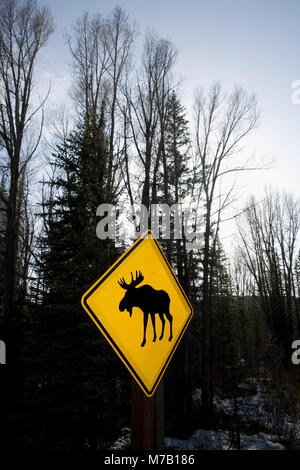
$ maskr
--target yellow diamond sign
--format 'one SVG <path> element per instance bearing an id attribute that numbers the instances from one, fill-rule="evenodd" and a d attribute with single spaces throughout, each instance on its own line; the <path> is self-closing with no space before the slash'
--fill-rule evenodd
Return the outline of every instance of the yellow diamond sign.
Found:
<path id="1" fill-rule="evenodd" d="M 184 333 L 193 314 L 193 309 L 157 241 L 149 230 L 130 247 L 111 267 L 82 297 L 82 305 L 121 359 L 147 396 L 152 397 Z"/>

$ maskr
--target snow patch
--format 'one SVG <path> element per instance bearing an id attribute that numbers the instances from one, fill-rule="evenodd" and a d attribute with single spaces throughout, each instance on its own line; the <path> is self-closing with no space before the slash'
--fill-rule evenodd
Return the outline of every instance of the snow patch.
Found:
<path id="1" fill-rule="evenodd" d="M 184 440 L 169 437 L 165 437 L 165 449 L 182 450 L 236 450 L 237 448 L 236 444 L 234 443 L 232 433 L 229 431 L 220 430 L 216 431 L 212 430 L 205 430 L 201 429 L 196 431 L 192 434 L 191 438 Z M 278 438 L 279 437 L 261 432 L 254 435 L 249 435 L 241 434 L 241 450 L 283 450 L 286 448 L 278 442 Z M 131 437 L 130 428 L 124 428 L 121 435 L 110 448 L 110 450 L 118 450 L 120 451 L 129 449 L 131 442 Z"/>
<path id="2" fill-rule="evenodd" d="M 166 448 L 177 450 L 237 450 L 237 448 L 233 441 L 232 434 L 228 431 L 197 430 L 190 439 L 184 440 L 176 439 L 168 437 L 165 438 L 165 442 Z M 285 450 L 284 446 L 277 442 L 277 436 L 269 435 L 261 432 L 254 435 L 249 435 L 241 434 L 241 450 Z"/>

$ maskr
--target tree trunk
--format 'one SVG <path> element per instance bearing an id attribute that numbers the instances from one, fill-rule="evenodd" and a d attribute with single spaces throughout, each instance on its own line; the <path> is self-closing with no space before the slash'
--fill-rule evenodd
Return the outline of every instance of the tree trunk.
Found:
<path id="1" fill-rule="evenodd" d="M 15 291 L 16 269 L 17 236 L 17 216 L 16 212 L 17 202 L 18 179 L 17 174 L 18 162 L 16 162 L 12 169 L 11 182 L 10 190 L 7 208 L 7 222 L 6 227 L 5 250 L 4 275 L 4 289 L 3 298 L 4 320 L 4 338 L 7 346 L 8 364 L 10 361 L 11 347 L 11 343 L 13 332 L 13 325 L 15 314 L 14 295 Z"/>
<path id="2" fill-rule="evenodd" d="M 209 266 L 210 234 L 210 217 L 207 215 L 206 224 L 206 229 L 204 237 L 204 247 L 203 270 L 203 298 L 202 303 L 203 341 L 202 374 L 202 415 L 204 428 L 211 428 L 213 425 L 213 400 L 211 376 L 211 311 L 209 287 Z"/>

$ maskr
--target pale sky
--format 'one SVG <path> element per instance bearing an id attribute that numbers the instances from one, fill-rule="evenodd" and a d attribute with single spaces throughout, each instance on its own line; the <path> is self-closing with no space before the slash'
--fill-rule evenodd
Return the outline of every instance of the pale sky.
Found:
<path id="1" fill-rule="evenodd" d="M 277 158 L 274 169 L 241 177 L 240 181 L 244 186 L 247 194 L 261 194 L 265 183 L 270 184 L 276 188 L 291 191 L 300 197 L 300 186 L 299 182 L 300 170 L 300 105 L 292 104 L 292 82 L 300 79 L 300 0 L 152 0 L 120 0 L 116 3 L 110 0 L 38 0 L 38 4 L 50 6 L 55 19 L 56 29 L 40 57 L 40 74 L 41 86 L 47 87 L 50 80 L 52 85 L 51 95 L 47 105 L 54 107 L 68 99 L 69 75 L 68 67 L 69 57 L 64 37 L 75 18 L 81 15 L 83 11 L 100 12 L 105 16 L 117 3 L 127 11 L 132 21 L 136 21 L 141 36 L 147 29 L 153 29 L 161 35 L 173 41 L 178 50 L 178 58 L 176 68 L 177 75 L 185 78 L 181 94 L 184 103 L 190 112 L 195 89 L 202 86 L 206 87 L 218 79 L 225 90 L 230 90 L 236 85 L 241 85 L 250 93 L 255 93 L 261 110 L 260 128 L 252 135 L 247 152 L 251 153 L 255 152 L 256 158 Z"/>

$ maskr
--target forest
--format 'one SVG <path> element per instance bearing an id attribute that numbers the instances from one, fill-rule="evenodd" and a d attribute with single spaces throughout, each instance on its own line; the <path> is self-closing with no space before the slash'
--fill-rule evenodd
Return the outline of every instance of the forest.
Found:
<path id="1" fill-rule="evenodd" d="M 248 188 L 249 198 L 233 213 L 229 211 L 238 201 L 237 182 L 241 172 L 268 171 L 268 163 L 259 158 L 247 157 L 247 143 L 260 121 L 259 103 L 253 93 L 239 86 L 227 91 L 217 80 L 207 89 L 201 87 L 201 76 L 192 111 L 188 111 L 181 97 L 184 84 L 174 71 L 178 53 L 174 43 L 151 30 L 141 34 L 125 10 L 116 5 L 107 16 L 100 13 L 84 13 L 74 20 L 72 29 L 66 33 L 72 82 L 70 86 L 71 108 L 48 109 L 51 87 L 43 97 L 38 94 L 39 58 L 55 28 L 55 21 L 49 8 L 38 6 L 35 0 L 0 0 L 0 240 L 1 288 L 0 339 L 6 354 L 0 354 L 1 400 L 0 411 L 5 435 L 0 444 L 15 449 L 42 450 L 98 450 L 130 447 L 131 405 L 131 376 L 80 305 L 82 294 L 135 242 L 129 227 L 139 226 L 142 206 L 149 210 L 149 229 L 151 224 L 151 208 L 176 205 L 188 217 L 189 237 L 174 238 L 174 219 L 171 220 L 170 237 L 158 241 L 194 309 L 194 316 L 164 375 L 164 395 L 165 447 L 183 449 L 192 437 L 196 449 L 218 448 L 243 449 L 251 439 L 264 440 L 265 448 L 300 449 L 300 367 L 296 349 L 300 339 L 300 254 L 298 240 L 300 225 L 300 201 L 292 194 L 267 186 L 263 199 L 256 196 L 254 188 Z M 96 231 L 100 218 L 97 207 L 110 203 L 116 210 L 116 238 L 98 238 Z M 222 225 L 229 216 L 232 220 L 237 240 L 229 251 L 222 243 Z"/>

